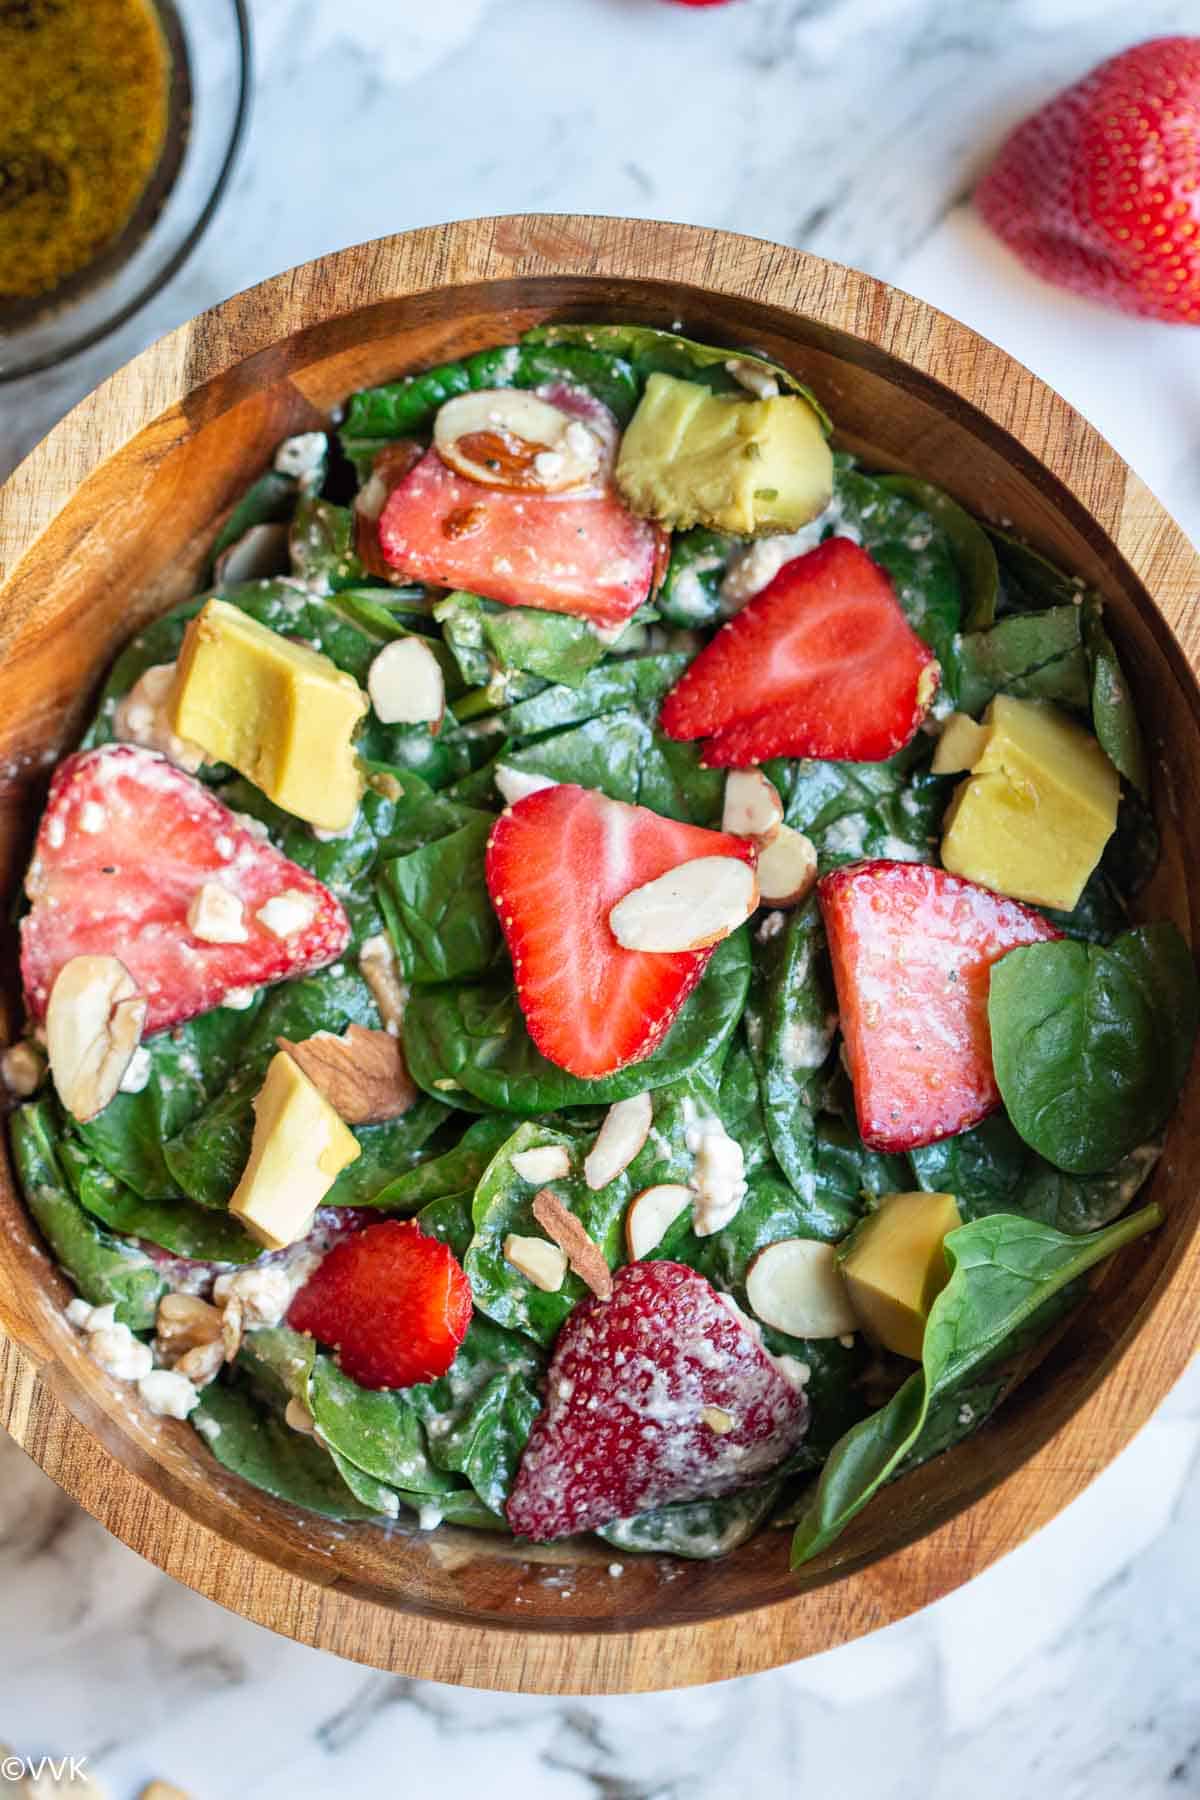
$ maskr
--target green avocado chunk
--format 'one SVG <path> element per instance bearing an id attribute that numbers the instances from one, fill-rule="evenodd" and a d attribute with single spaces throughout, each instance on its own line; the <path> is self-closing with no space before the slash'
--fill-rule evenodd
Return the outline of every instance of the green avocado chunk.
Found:
<path id="1" fill-rule="evenodd" d="M 677 530 L 700 525 L 745 536 L 796 530 L 824 511 L 832 496 L 833 462 L 817 413 L 800 394 L 754 399 L 714 393 L 697 383 L 656 372 L 649 377 L 641 402 L 623 438 L 617 468 L 617 486 L 633 511 Z"/>

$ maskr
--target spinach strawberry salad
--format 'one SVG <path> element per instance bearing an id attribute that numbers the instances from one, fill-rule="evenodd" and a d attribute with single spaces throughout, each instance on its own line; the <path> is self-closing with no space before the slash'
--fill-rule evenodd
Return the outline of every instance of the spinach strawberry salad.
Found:
<path id="1" fill-rule="evenodd" d="M 792 1525 L 797 1563 L 826 1547 L 886 1481 L 977 1430 L 1106 1257 L 1159 1222 L 1155 1205 L 1132 1210 L 1185 1077 L 1198 1020 L 1194 963 L 1175 926 L 1130 919 L 1158 855 L 1143 738 L 1096 594 L 912 475 L 869 472 L 830 448 L 825 412 L 785 368 L 637 325 L 561 326 L 350 397 L 336 430 L 288 439 L 224 524 L 204 592 L 142 630 L 116 662 L 83 743 L 54 773 L 27 878 L 21 958 L 29 1034 L 4 1054 L 13 1149 L 31 1214 L 77 1292 L 67 1312 L 94 1359 L 158 1413 L 191 1420 L 220 1464 L 283 1500 L 335 1519 L 465 1524 L 542 1542 L 592 1530 L 620 1549 L 715 1557 L 768 1523 Z"/>

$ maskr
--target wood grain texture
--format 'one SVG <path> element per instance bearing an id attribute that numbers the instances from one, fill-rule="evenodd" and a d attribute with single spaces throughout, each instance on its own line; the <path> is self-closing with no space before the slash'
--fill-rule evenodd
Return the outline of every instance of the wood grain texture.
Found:
<path id="1" fill-rule="evenodd" d="M 802 373 L 836 417 L 841 441 L 881 465 L 920 471 L 985 516 L 1009 522 L 1100 589 L 1154 743 L 1165 854 L 1146 911 L 1173 915 L 1191 938 L 1200 897 L 1200 813 L 1175 807 L 1200 787 L 1200 562 L 1177 528 L 1110 448 L 1067 404 L 1001 351 L 923 304 L 869 278 L 768 243 L 689 228 L 606 219 L 535 217 L 474 221 L 380 241 L 297 269 L 235 298 L 155 345 L 78 407 L 0 489 L 0 880 L 7 896 L 19 883 L 49 764 L 73 740 L 112 653 L 145 620 L 191 591 L 219 519 L 286 432 L 318 425 L 351 388 L 502 340 L 546 316 L 682 322 L 695 336 L 762 348 Z M 896 1484 L 799 1578 L 787 1572 L 787 1533 L 764 1533 L 722 1565 L 625 1558 L 622 1579 L 610 1579 L 604 1547 L 567 1545 L 534 1554 L 461 1531 L 425 1538 L 327 1526 L 253 1493 L 214 1466 L 191 1430 L 144 1416 L 89 1363 L 60 1317 L 67 1290 L 38 1245 L 7 1171 L 0 1171 L 0 1421 L 59 1483 L 125 1542 L 201 1592 L 271 1628 L 380 1668 L 469 1685 L 543 1692 L 626 1692 L 728 1678 L 828 1648 L 909 1613 L 976 1574 L 1055 1515 L 1118 1453 L 1180 1373 L 1195 1346 L 1200 1305 L 1196 1167 L 1200 1094 L 1193 1076 L 1152 1184 L 1168 1223 L 1105 1271 L 1091 1299 L 993 1423 L 966 1444 Z M 1 957 L 8 1031 L 18 1028 L 11 933 Z"/>

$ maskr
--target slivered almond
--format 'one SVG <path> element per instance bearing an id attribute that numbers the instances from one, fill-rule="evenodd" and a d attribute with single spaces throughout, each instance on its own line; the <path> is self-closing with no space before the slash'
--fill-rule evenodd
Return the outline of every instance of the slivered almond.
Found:
<path id="1" fill-rule="evenodd" d="M 324 1030 L 299 1043 L 277 1036 L 277 1047 L 287 1052 L 347 1124 L 374 1124 L 401 1117 L 417 1099 L 417 1089 L 410 1078 L 399 1039 L 388 1032 L 351 1024 L 341 1038 Z"/>
<path id="2" fill-rule="evenodd" d="M 540 492 L 560 492 L 593 483 L 607 452 L 598 435 L 580 420 L 524 389 L 495 389 L 464 394 L 447 401 L 439 410 L 434 423 L 434 445 L 441 459 L 456 472 L 481 485 Z"/>
<path id="3" fill-rule="evenodd" d="M 82 1123 L 97 1116 L 112 1100 L 140 1042 L 147 1004 L 123 963 L 113 956 L 88 955 L 71 958 L 59 971 L 50 994 L 45 1023 L 47 1050 L 51 1072 L 62 1104 Z"/>
<path id="4" fill-rule="evenodd" d="M 543 1291 L 554 1292 L 560 1289 L 567 1272 L 567 1257 L 559 1245 L 542 1238 L 510 1234 L 504 1239 L 503 1250 L 504 1258 L 534 1285 Z"/>
<path id="5" fill-rule="evenodd" d="M 511 805 L 533 793 L 558 784 L 553 779 L 543 775 L 523 771 L 507 765 L 497 764 L 493 774 L 494 785 L 507 804 Z"/>
<path id="6" fill-rule="evenodd" d="M 213 585 L 219 589 L 247 581 L 269 578 L 286 572 L 288 568 L 289 527 L 282 523 L 262 523 L 250 527 L 218 556 L 213 566 Z"/>
<path id="7" fill-rule="evenodd" d="M 773 839 L 760 853 L 757 866 L 761 903 L 776 908 L 788 908 L 799 904 L 808 897 L 816 883 L 818 868 L 816 851 L 809 837 L 783 824 Z"/>
<path id="8" fill-rule="evenodd" d="M 762 848 L 776 836 L 783 822 L 783 803 L 775 786 L 760 769 L 732 770 L 726 779 L 722 820 L 722 829 L 729 833 L 752 839 Z"/>
<path id="9" fill-rule="evenodd" d="M 658 1184 L 645 1189 L 635 1196 L 627 1212 L 625 1223 L 626 1246 L 630 1261 L 639 1261 L 658 1246 L 669 1228 L 694 1199 L 693 1190 L 681 1184 Z"/>
<path id="10" fill-rule="evenodd" d="M 564 1147 L 557 1145 L 538 1146 L 513 1154 L 510 1158 L 511 1167 L 520 1178 L 534 1185 L 566 1177 L 570 1171 L 570 1155 Z"/>
<path id="11" fill-rule="evenodd" d="M 445 683 L 441 667 L 432 649 L 422 638 L 410 636 L 389 643 L 374 657 L 367 675 L 367 688 L 376 716 L 385 724 L 429 724 L 435 732 L 439 729 L 445 708 Z"/>
<path id="12" fill-rule="evenodd" d="M 570 1267 L 600 1300 L 608 1300 L 612 1293 L 612 1276 L 602 1252 L 589 1236 L 578 1218 L 565 1207 L 551 1189 L 545 1187 L 534 1197 L 532 1208 L 535 1219 L 566 1255 Z"/>
<path id="13" fill-rule="evenodd" d="M 583 1165 L 584 1178 L 589 1188 L 598 1191 L 618 1177 L 632 1163 L 646 1142 L 653 1123 L 653 1109 L 650 1093 L 642 1093 L 614 1103 L 609 1108 L 593 1146 Z"/>
<path id="14" fill-rule="evenodd" d="M 752 914 L 758 903 L 758 885 L 754 870 L 739 858 L 719 855 L 692 859 L 624 896 L 610 911 L 609 924 L 619 944 L 626 949 L 668 954 L 701 949 L 722 941 Z"/>
<path id="15" fill-rule="evenodd" d="M 752 1311 L 765 1324 L 797 1338 L 835 1338 L 854 1332 L 859 1328 L 832 1245 L 808 1239 L 792 1238 L 781 1240 L 761 1250 L 749 1264 L 746 1280 L 747 1297 Z"/>

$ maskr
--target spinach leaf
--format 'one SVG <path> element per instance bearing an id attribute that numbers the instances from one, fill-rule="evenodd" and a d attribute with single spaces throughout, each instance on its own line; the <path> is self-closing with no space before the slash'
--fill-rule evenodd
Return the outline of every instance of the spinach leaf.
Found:
<path id="1" fill-rule="evenodd" d="M 958 561 L 950 540 L 929 512 L 875 478 L 853 468 L 837 471 L 831 522 L 839 521 L 888 572 L 910 625 L 935 653 L 942 670 L 942 688 L 953 700 L 958 696 L 958 637 L 963 613 Z"/>
<path id="2" fill-rule="evenodd" d="M 721 814 L 724 786 L 723 771 L 701 767 L 699 744 L 677 743 L 654 729 L 637 712 L 610 712 L 504 753 L 503 760 L 507 766 L 557 782 L 571 782 L 603 792 L 612 799 L 645 806 L 667 817 L 708 825 Z"/>
<path id="3" fill-rule="evenodd" d="M 505 715 L 505 727 L 511 738 L 532 738 L 614 713 L 635 714 L 650 724 L 657 720 L 659 702 L 682 674 L 690 659 L 686 654 L 662 653 L 607 662 L 589 672 L 577 686 L 554 686 L 535 697 L 509 707 Z"/>
<path id="4" fill-rule="evenodd" d="M 816 1112 L 819 1100 L 815 1081 L 827 1059 L 836 1030 L 837 1016 L 820 912 L 814 895 L 804 906 L 781 918 L 782 928 L 764 942 L 762 929 L 759 933 L 746 1012 L 746 1033 L 759 1078 L 767 1136 L 777 1161 L 800 1198 L 811 1201 L 816 1191 Z"/>
<path id="5" fill-rule="evenodd" d="M 1118 888 L 1102 865 L 1098 865 L 1091 873 L 1075 907 L 1068 912 L 1048 907 L 1040 908 L 1045 916 L 1067 936 L 1084 942 L 1107 944 L 1129 923 L 1127 909 Z"/>
<path id="6" fill-rule="evenodd" d="M 946 1393 L 982 1373 L 1038 1310 L 1072 1280 L 1161 1222 L 1160 1210 L 1152 1205 L 1087 1238 L 1069 1237 L 1042 1224 L 1003 1213 L 965 1225 L 948 1235 L 945 1246 L 951 1272 L 949 1282 L 934 1304 L 926 1328 L 922 1364 L 887 1405 L 852 1428 L 833 1450 L 793 1539 L 793 1568 L 826 1549 L 906 1459 L 920 1453 L 922 1436 L 932 1410 Z"/>
<path id="7" fill-rule="evenodd" d="M 655 605 L 664 621 L 686 629 L 715 624 L 721 617 L 721 584 L 737 540 L 704 527 L 673 535 L 669 565 L 661 588 L 655 600 Z"/>
<path id="8" fill-rule="evenodd" d="M 917 477 L 898 474 L 875 477 L 880 487 L 910 501 L 931 518 L 948 541 L 958 569 L 964 608 L 963 626 L 969 632 L 986 629 L 994 623 L 999 585 L 999 571 L 995 547 L 980 523 L 940 488 Z"/>
<path id="9" fill-rule="evenodd" d="M 80 1145 L 66 1137 L 61 1144 L 62 1159 L 76 1197 L 87 1210 L 119 1235 L 149 1241 L 177 1257 L 200 1262 L 247 1264 L 258 1261 L 264 1252 L 232 1215 L 215 1212 L 181 1198 L 145 1198 L 119 1182 L 105 1169 L 90 1160 Z"/>
<path id="10" fill-rule="evenodd" d="M 750 351 L 703 344 L 666 330 L 631 324 L 591 324 L 559 323 L 537 327 L 523 335 L 522 345 L 577 346 L 623 358 L 642 382 L 652 373 L 662 372 L 705 383 L 716 391 L 745 393 L 726 365 L 733 360 L 754 366 L 765 377 L 774 379 L 781 391 L 800 394 L 809 401 L 828 435 L 833 424 L 813 393 L 785 368 Z"/>
<path id="11" fill-rule="evenodd" d="M 747 1541 L 769 1517 L 779 1497 L 783 1484 L 782 1477 L 774 1477 L 723 1498 L 669 1505 L 603 1527 L 595 1534 L 616 1548 L 626 1552 L 667 1554 L 697 1560 L 716 1559 L 727 1555 Z"/>
<path id="12" fill-rule="evenodd" d="M 583 1138 L 533 1122 L 524 1123 L 499 1150 L 476 1188 L 474 1207 L 475 1236 L 464 1262 L 477 1307 L 498 1323 L 549 1344 L 576 1303 L 587 1295 L 586 1285 L 571 1271 L 558 1291 L 546 1292 L 533 1286 L 503 1255 L 508 1234 L 545 1236 L 533 1216 L 532 1202 L 540 1184 L 524 1181 L 512 1167 L 512 1155 L 539 1144 L 560 1144 L 572 1158 L 573 1173 L 552 1183 L 555 1192 L 581 1222 L 613 1268 L 626 1260 L 621 1226 L 631 1199 L 644 1188 L 662 1183 L 685 1183 L 692 1177 L 694 1162 L 687 1134 L 695 1121 L 718 1115 L 718 1088 L 712 1068 L 702 1067 L 683 1080 L 652 1093 L 653 1121 L 651 1133 L 630 1166 L 599 1191 L 588 1187 L 581 1174 L 583 1158 L 592 1141 L 590 1130 Z"/>
<path id="13" fill-rule="evenodd" d="M 474 1121 L 464 1132 L 456 1146 L 398 1176 L 373 1196 L 371 1204 L 385 1211 L 410 1213 L 441 1199 L 473 1191 L 487 1165 L 513 1131 L 512 1117 L 507 1115 L 490 1115 Z"/>
<path id="14" fill-rule="evenodd" d="M 397 856 L 420 848 L 431 841 L 450 835 L 477 817 L 479 810 L 440 793 L 421 777 L 410 770 L 375 761 L 365 760 L 369 785 L 392 809 L 378 829 L 382 856 Z"/>
<path id="15" fill-rule="evenodd" d="M 710 1060 L 718 1061 L 743 1009 L 749 976 L 749 955 L 743 930 L 718 945 L 702 979 L 683 1006 L 662 1044 L 647 1058 L 604 1078 L 587 1081 L 570 1075 L 540 1055 L 529 1038 L 510 979 L 415 990 L 405 1013 L 405 1049 L 413 1079 L 427 1092 L 444 1097 L 455 1090 L 437 1084 L 451 1082 L 493 1110 L 530 1115 L 570 1106 L 609 1102 L 674 1082 Z"/>
<path id="16" fill-rule="evenodd" d="M 494 821 L 491 815 L 481 814 L 455 832 L 380 865 L 378 891 L 405 979 L 416 985 L 475 978 L 485 973 L 495 960 L 501 945 L 500 927 L 485 882 L 484 862 L 487 840 Z"/>
<path id="17" fill-rule="evenodd" d="M 1131 899 L 1150 881 L 1159 860 L 1160 841 L 1152 810 L 1135 789 L 1126 786 L 1122 792 L 1115 831 L 1105 847 L 1101 862 L 1102 872 L 1124 899 Z"/>
<path id="18" fill-rule="evenodd" d="M 497 664 L 502 671 L 520 670 L 569 687 L 577 687 L 606 653 L 606 645 L 586 620 L 545 610 L 502 605 L 459 590 L 435 604 L 434 615 L 467 683 L 474 686 L 486 686 Z"/>
<path id="19" fill-rule="evenodd" d="M 766 768 L 784 800 L 786 822 L 808 835 L 816 848 L 822 871 L 866 857 L 929 861 L 940 833 L 942 817 L 953 786 L 953 777 L 934 776 L 927 765 L 933 751 L 929 739 L 919 739 L 888 761 L 875 764 L 839 763 L 805 760 L 769 764 Z"/>
<path id="20" fill-rule="evenodd" d="M 987 532 L 995 547 L 1006 585 L 1015 590 L 1015 602 L 1022 607 L 1037 609 L 1077 605 L 1084 588 L 1083 581 L 1069 575 L 1017 537 L 994 526 L 987 526 Z"/>
<path id="21" fill-rule="evenodd" d="M 564 383 L 586 388 L 611 409 L 623 426 L 633 414 L 639 385 L 631 367 L 618 356 L 571 343 L 555 349 L 528 342 L 521 345 L 487 349 L 458 362 L 443 365 L 349 397 L 339 437 L 343 451 L 365 480 L 380 444 L 397 438 L 423 434 L 431 429 L 435 415 L 446 401 L 466 392 L 508 387 L 535 388 L 548 384 Z"/>
<path id="22" fill-rule="evenodd" d="M 1089 595 L 1083 606 L 1083 635 L 1091 669 L 1091 700 L 1092 720 L 1098 741 L 1120 773 L 1146 798 L 1150 793 L 1150 782 L 1148 756 L 1130 690 L 1111 640 L 1102 622 L 1102 608 L 1098 599 Z"/>
<path id="23" fill-rule="evenodd" d="M 115 1181 L 145 1199 L 157 1201 L 179 1194 L 163 1155 L 164 1142 L 187 1125 L 220 1088 L 237 1061 L 241 1043 L 261 1001 L 256 999 L 252 1008 L 244 1011 L 218 1007 L 170 1032 L 156 1034 L 144 1045 L 150 1059 L 150 1077 L 140 1094 L 118 1094 L 95 1119 L 71 1127 L 76 1138 Z M 162 1243 L 152 1230 L 140 1234 Z"/>
<path id="24" fill-rule="evenodd" d="M 1174 1106 L 1190 1063 L 1200 1012 L 1200 993 L 1190 949 L 1172 923 L 1160 923 L 1128 931 L 1107 947 L 1066 940 L 1019 948 L 1001 959 L 990 972 L 989 1017 L 997 1081 L 1011 1120 L 1022 1138 L 1057 1168 L 1083 1175 L 1108 1169 L 1162 1127 Z"/>
<path id="25" fill-rule="evenodd" d="M 1109 1170 L 1095 1175 L 1072 1175 L 1053 1167 L 1024 1143 L 1005 1114 L 997 1113 L 969 1131 L 908 1153 L 920 1188 L 930 1191 L 954 1194 L 965 1222 L 1000 1212 L 1009 1212 L 1046 1223 L 1075 1236 L 1103 1227 L 1122 1214 L 1151 1173 L 1162 1147 L 1155 1141 L 1138 1146 Z"/>
<path id="26" fill-rule="evenodd" d="M 373 1391 L 362 1388 L 343 1373 L 330 1355 L 315 1354 L 307 1387 L 307 1402 L 323 1440 L 353 1466 L 389 1486 L 414 1493 L 436 1495 L 453 1489 L 454 1482 L 430 1463 L 423 1425 L 409 1396 L 411 1391 Z"/>
<path id="27" fill-rule="evenodd" d="M 532 1425 L 541 1407 L 540 1387 L 544 1359 L 528 1340 L 477 1314 L 451 1368 L 440 1380 L 407 1390 L 409 1401 L 425 1426 L 430 1458 L 439 1469 L 466 1477 L 482 1504 L 495 1514 L 501 1514 Z M 452 1515 L 441 1497 L 437 1502 L 448 1517 Z"/>
<path id="28" fill-rule="evenodd" d="M 235 1380 L 215 1382 L 205 1389 L 191 1419 L 217 1461 L 228 1470 L 282 1501 L 336 1520 L 364 1520 L 379 1517 L 378 1509 L 356 1499 L 329 1453 L 311 1437 L 292 1431 L 280 1418 L 257 1402 L 245 1384 Z"/>
<path id="29" fill-rule="evenodd" d="M 423 1232 L 447 1244 L 459 1262 L 463 1262 L 474 1235 L 473 1208 L 474 1193 L 473 1188 L 454 1194 L 443 1195 L 425 1204 L 418 1213 L 418 1222 Z"/>
<path id="30" fill-rule="evenodd" d="M 310 493 L 302 496 L 297 505 L 289 539 L 289 550 L 293 572 L 313 592 L 334 593 L 340 589 L 369 585 L 371 576 L 357 554 L 355 516 L 351 509 L 319 498 Z"/>
<path id="31" fill-rule="evenodd" d="M 159 1300 L 167 1284 L 145 1253 L 104 1231 L 71 1193 L 59 1157 L 59 1135 L 49 1100 L 23 1104 L 12 1113 L 9 1124 L 12 1151 L 26 1204 L 57 1262 L 72 1281 L 80 1295 L 94 1305 L 116 1304 L 116 1319 L 138 1332 L 153 1329 Z"/>
<path id="32" fill-rule="evenodd" d="M 225 1209 L 247 1162 L 253 1133 L 253 1104 L 281 1035 L 298 1042 L 323 1029 L 339 1035 L 350 1022 L 378 1029 L 380 1016 L 364 980 L 343 963 L 270 990 L 246 1036 L 239 1065 L 222 1092 L 180 1132 L 164 1145 L 164 1156 L 178 1190 L 201 1206 Z M 363 1150 L 359 1158 L 342 1172 L 330 1190 L 326 1203 L 334 1206 L 362 1204 L 411 1163 L 415 1155 L 446 1118 L 446 1107 L 435 1100 L 419 1102 L 400 1118 L 381 1125 L 351 1127 Z"/>
<path id="33" fill-rule="evenodd" d="M 998 691 L 1021 698 L 1047 700 L 1080 712 L 1089 710 L 1090 684 L 1087 659 L 1082 640 L 1080 607 L 1069 604 L 1034 613 L 1009 614 L 990 629 L 964 636 L 960 643 L 961 673 L 959 705 L 967 713 L 978 714 Z"/>

